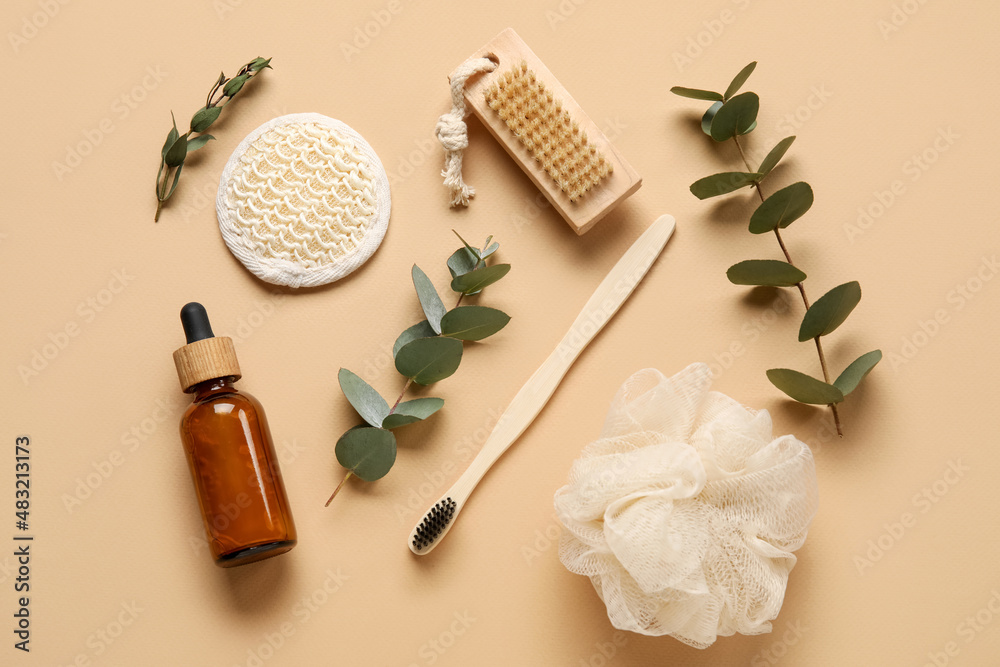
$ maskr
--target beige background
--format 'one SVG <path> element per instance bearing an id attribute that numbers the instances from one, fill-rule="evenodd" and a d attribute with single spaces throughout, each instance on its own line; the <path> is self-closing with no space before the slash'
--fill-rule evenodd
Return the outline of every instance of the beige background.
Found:
<path id="1" fill-rule="evenodd" d="M 999 587 L 997 528 L 996 306 L 997 186 L 995 11 L 985 3 L 893 1 L 826 3 L 739 1 L 614 3 L 604 0 L 278 4 L 243 0 L 152 3 L 11 0 L 4 4 L 4 214 L 0 223 L 3 359 L 1 617 L 13 613 L 13 441 L 21 433 L 33 441 L 32 654 L 17 653 L 5 628 L 0 663 L 19 665 L 248 665 L 263 651 L 266 665 L 864 665 L 994 664 L 1000 651 L 1000 620 L 988 606 Z M 822 501 L 772 635 L 723 638 L 704 652 L 664 639 L 616 634 L 587 579 L 567 573 L 558 561 L 551 499 L 581 448 L 598 433 L 611 396 L 629 373 L 652 365 L 669 374 L 698 359 L 717 365 L 716 388 L 773 414 L 777 433 L 793 432 L 814 447 Z M 225 248 L 216 225 L 213 200 L 221 167 L 244 135 L 274 115 L 307 111 L 321 112 L 351 124 L 371 142 L 392 177 L 393 215 L 385 243 L 366 266 L 338 285 L 283 297 L 245 271 Z M 430 141 L 436 117 L 448 108 L 446 76 L 464 57 L 508 25 L 518 31 L 645 178 L 641 190 L 584 238 L 575 237 L 478 122 L 471 121 L 466 177 L 480 192 L 468 211 L 449 211 L 438 173 L 443 155 Z M 835 441 L 825 411 L 788 403 L 766 381 L 763 370 L 778 365 L 818 373 L 813 346 L 794 342 L 802 306 L 748 294 L 725 281 L 725 268 L 746 257 L 777 257 L 774 240 L 744 232 L 754 202 L 749 191 L 723 202 L 697 202 L 688 184 L 714 171 L 739 168 L 736 153 L 701 136 L 695 123 L 704 105 L 669 95 L 671 84 L 723 88 L 743 64 L 761 61 L 748 86 L 763 98 L 758 130 L 748 140 L 756 157 L 789 133 L 799 137 L 773 183 L 807 179 L 818 193 L 814 210 L 785 233 L 793 256 L 808 272 L 811 295 L 855 278 L 866 292 L 855 314 L 826 344 L 834 368 L 877 346 L 888 356 L 843 408 L 846 438 Z M 217 333 L 236 336 L 246 389 L 267 407 L 300 535 L 300 545 L 287 556 L 232 571 L 217 570 L 199 543 L 202 528 L 175 424 L 188 399 L 178 389 L 170 353 L 183 342 L 177 312 L 190 299 L 207 304 Z M 494 233 L 514 270 L 482 299 L 515 317 L 502 335 L 471 348 L 459 373 L 433 390 L 449 403 L 432 421 L 402 431 L 397 466 L 378 484 L 351 484 L 330 509 L 321 506 L 340 476 L 332 445 L 355 418 L 335 384 L 338 367 L 351 367 L 389 396 L 401 385 L 388 353 L 396 334 L 420 313 L 407 274 L 415 261 L 442 287 L 455 227 L 475 240 Z M 677 232 L 644 283 L 578 362 L 541 416 L 485 480 L 449 539 L 430 558 L 414 559 L 404 543 L 418 512 L 456 478 L 502 408 L 556 343 L 602 276 L 652 219 L 665 211 L 677 216 Z M 183 124 L 197 108 L 214 76 L 259 55 L 275 60 L 212 131 L 219 138 L 192 161 L 159 224 L 153 223 L 155 162 L 173 109 Z M 23 379 L 19 369 L 45 350 L 51 357 L 38 374 Z M 374 35 L 353 54 L 343 50 L 367 24 Z M 873 211 L 871 223 L 858 228 L 859 207 Z"/>

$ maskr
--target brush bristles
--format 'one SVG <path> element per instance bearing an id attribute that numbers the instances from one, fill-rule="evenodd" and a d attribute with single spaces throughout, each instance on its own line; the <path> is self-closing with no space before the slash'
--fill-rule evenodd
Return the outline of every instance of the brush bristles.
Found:
<path id="1" fill-rule="evenodd" d="M 422 551 L 432 544 L 435 540 L 445 529 L 453 517 L 457 506 L 455 501 L 449 497 L 438 502 L 428 511 L 420 525 L 416 528 L 412 543 L 415 551 Z"/>
<path id="2" fill-rule="evenodd" d="M 527 66 L 523 61 L 503 74 L 485 92 L 485 98 L 489 107 L 495 111 L 571 201 L 579 199 L 614 170 L 597 147 L 590 144 L 586 134 L 571 117 L 569 113 Z"/>

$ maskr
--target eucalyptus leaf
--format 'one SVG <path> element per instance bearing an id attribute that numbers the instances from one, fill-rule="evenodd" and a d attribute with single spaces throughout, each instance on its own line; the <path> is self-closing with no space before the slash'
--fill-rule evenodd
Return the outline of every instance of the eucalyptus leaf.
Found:
<path id="1" fill-rule="evenodd" d="M 738 133 L 742 135 L 748 134 L 754 130 L 757 126 L 757 122 L 755 119 L 748 127 Z"/>
<path id="2" fill-rule="evenodd" d="M 499 248 L 499 243 L 497 242 L 490 243 L 492 236 L 485 241 L 484 247 L 480 253 L 480 257 L 484 260 L 496 252 Z"/>
<path id="3" fill-rule="evenodd" d="M 382 428 L 391 429 L 426 419 L 442 408 L 444 404 L 444 399 L 432 397 L 424 397 L 400 403 L 391 414 L 387 415 L 383 421 Z"/>
<path id="4" fill-rule="evenodd" d="M 215 107 L 205 107 L 196 112 L 191 120 L 190 129 L 191 132 L 203 132 L 211 126 L 220 115 L 222 108 L 217 106 Z"/>
<path id="5" fill-rule="evenodd" d="M 363 427 L 349 430 L 343 434 L 337 442 L 335 450 L 338 462 L 362 480 L 371 482 L 381 478 L 392 468 L 396 457 L 396 438 L 388 429 L 373 427 Z"/>
<path id="6" fill-rule="evenodd" d="M 161 183 L 161 179 L 165 166 L 162 158 L 160 164 L 158 171 L 155 184 L 155 191 L 158 201 L 160 196 Z"/>
<path id="7" fill-rule="evenodd" d="M 754 61 L 746 66 L 736 75 L 723 95 L 723 100 L 728 100 L 734 96 L 746 81 L 754 70 L 758 62 Z"/>
<path id="8" fill-rule="evenodd" d="M 669 89 L 673 94 L 691 99 L 717 101 L 723 101 L 723 95 L 713 91 L 676 86 Z"/>
<path id="9" fill-rule="evenodd" d="M 867 375 L 882 359 L 882 354 L 881 350 L 875 350 L 862 355 L 848 366 L 838 377 L 833 383 L 845 396 L 852 392 L 857 386 Z"/>
<path id="10" fill-rule="evenodd" d="M 698 180 L 690 186 L 690 191 L 701 200 L 730 193 L 753 184 L 761 177 L 760 173 L 740 172 L 722 172 Z"/>
<path id="11" fill-rule="evenodd" d="M 727 271 L 727 276 L 732 284 L 743 285 L 787 287 L 793 286 L 807 278 L 806 274 L 792 264 L 783 261 L 763 259 L 753 259 L 740 262 L 730 267 Z"/>
<path id="12" fill-rule="evenodd" d="M 173 112 L 171 112 L 172 121 L 173 123 L 172 127 L 168 132 L 168 134 L 161 151 L 161 158 L 165 159 L 168 151 L 175 142 L 179 136 L 179 135 L 174 118 Z"/>
<path id="13" fill-rule="evenodd" d="M 703 132 L 711 138 L 711 128 L 712 122 L 716 114 L 723 104 L 721 101 L 717 101 L 710 106 L 703 116 L 701 122 L 701 127 Z"/>
<path id="14" fill-rule="evenodd" d="M 438 335 L 431 327 L 427 320 L 424 320 L 408 328 L 401 333 L 395 342 L 393 348 L 393 357 L 395 358 L 398 353 L 399 349 L 411 341 L 420 338 L 433 337 Z"/>
<path id="15" fill-rule="evenodd" d="M 177 186 L 182 169 L 183 165 L 182 163 L 176 167 L 172 184 L 169 190 L 163 197 L 161 200 L 162 202 L 171 197 Z M 169 178 L 169 174 L 165 177 Z"/>
<path id="16" fill-rule="evenodd" d="M 436 334 L 441 334 L 441 319 L 447 310 L 429 278 L 415 263 L 411 270 L 411 276 L 422 308 L 429 324 Z"/>
<path id="17" fill-rule="evenodd" d="M 163 159 L 165 164 L 169 167 L 176 167 L 183 163 L 187 152 L 187 140 L 188 134 L 186 133 L 177 137 L 166 153 Z"/>
<path id="18" fill-rule="evenodd" d="M 767 370 L 766 374 L 771 383 L 791 398 L 802 403 L 821 405 L 840 403 L 845 399 L 841 389 L 795 370 L 780 368 Z"/>
<path id="19" fill-rule="evenodd" d="M 720 142 L 734 137 L 739 134 L 744 134 L 753 128 L 759 109 L 759 97 L 754 93 L 748 92 L 737 95 L 725 102 L 715 115 L 711 127 L 711 135 L 714 140 Z"/>
<path id="20" fill-rule="evenodd" d="M 794 135 L 782 139 L 767 155 L 761 163 L 758 170 L 763 176 L 767 176 L 779 162 L 796 138 Z"/>
<path id="21" fill-rule="evenodd" d="M 402 346 L 395 357 L 395 366 L 399 373 L 420 385 L 428 385 L 451 376 L 457 369 L 462 359 L 463 345 L 461 341 L 453 338 L 435 337 L 431 338 L 418 338 Z"/>
<path id="22" fill-rule="evenodd" d="M 265 68 L 271 68 L 269 64 L 271 59 L 271 58 L 265 59 L 261 57 L 257 57 L 248 65 L 253 72 L 257 72 Z"/>
<path id="23" fill-rule="evenodd" d="M 803 317 L 798 336 L 799 341 L 806 341 L 812 338 L 829 334 L 843 323 L 860 301 L 862 294 L 860 285 L 856 280 L 835 287 L 825 294 L 812 304 Z"/>
<path id="24" fill-rule="evenodd" d="M 223 94 L 227 97 L 233 97 L 241 90 L 243 86 L 250 77 L 246 74 L 235 76 L 226 83 L 223 88 Z"/>
<path id="25" fill-rule="evenodd" d="M 482 259 L 479 249 L 474 247 L 465 240 L 457 231 L 453 229 L 453 233 L 461 240 L 467 250 L 474 255 L 478 259 Z"/>
<path id="26" fill-rule="evenodd" d="M 479 260 L 465 246 L 456 250 L 447 260 L 447 264 L 452 277 L 454 278 L 459 275 L 463 275 L 475 269 Z"/>
<path id="27" fill-rule="evenodd" d="M 756 234 L 762 234 L 778 228 L 785 228 L 806 213 L 811 207 L 814 201 L 814 194 L 810 184 L 801 181 L 792 184 L 775 192 L 762 202 L 752 214 L 749 225 L 749 232 Z"/>
<path id="28" fill-rule="evenodd" d="M 190 122 L 189 133 L 179 134 L 174 113 L 171 111 L 172 126 L 161 149 L 161 160 L 155 184 L 155 190 L 158 203 L 154 216 L 154 221 L 158 221 L 163 205 L 175 190 L 178 184 L 182 166 L 188 153 L 198 150 L 214 137 L 205 133 L 220 115 L 222 107 L 217 105 L 226 97 L 232 98 L 243 86 L 246 81 L 264 68 L 269 68 L 270 59 L 256 58 L 242 67 L 239 75 L 228 81 L 222 72 L 209 90 L 204 106 L 195 113 Z M 168 192 L 166 187 L 170 169 L 175 169 L 172 183 Z M 213 101 L 221 86 L 223 90 L 223 97 Z"/>
<path id="29" fill-rule="evenodd" d="M 389 414 L 390 409 L 387 403 L 375 389 L 357 375 L 345 368 L 341 368 L 338 374 L 338 378 L 341 389 L 348 400 L 362 418 L 371 425 L 377 427 L 381 426 L 385 417 Z"/>
<path id="30" fill-rule="evenodd" d="M 510 320 L 509 316 L 500 310 L 483 306 L 473 305 L 471 306 L 459 306 L 448 312 L 442 319 L 441 323 L 442 335 L 468 341 L 476 341 L 481 340 L 496 333 L 506 326 Z"/>
<path id="31" fill-rule="evenodd" d="M 479 268 L 463 275 L 456 276 L 452 281 L 451 286 L 452 290 L 463 294 L 470 295 L 482 290 L 483 288 L 500 280 L 510 271 L 510 264 L 495 264 L 493 265 Z"/>
<path id="32" fill-rule="evenodd" d="M 209 134 L 203 134 L 187 142 L 187 153 L 190 153 L 202 147 L 210 140 L 214 140 L 216 138 Z"/>

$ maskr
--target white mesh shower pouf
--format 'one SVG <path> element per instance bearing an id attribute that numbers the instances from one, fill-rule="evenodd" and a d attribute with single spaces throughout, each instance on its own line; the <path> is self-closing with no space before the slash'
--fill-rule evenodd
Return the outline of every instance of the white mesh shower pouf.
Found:
<path id="1" fill-rule="evenodd" d="M 642 370 L 628 379 L 615 396 L 600 439 L 588 445 L 571 468 L 569 484 L 555 492 L 555 506 L 563 528 L 559 558 L 571 572 L 589 576 L 615 627 L 647 635 L 670 635 L 691 646 L 704 649 L 721 636 L 768 633 L 783 601 L 787 580 L 817 509 L 818 491 L 813 458 L 809 448 L 790 434 L 774 439 L 768 411 L 753 411 L 710 388 L 710 368 L 699 362 L 668 378 L 655 369 Z"/>
<path id="2" fill-rule="evenodd" d="M 391 205 L 388 179 L 381 162 L 368 143 L 353 129 L 337 120 L 313 113 L 285 115 L 271 120 L 254 130 L 240 143 L 228 161 L 221 178 L 216 205 L 221 233 L 231 252 L 258 278 L 272 284 L 294 287 L 311 287 L 333 282 L 355 270 L 374 253 L 386 233 Z"/>

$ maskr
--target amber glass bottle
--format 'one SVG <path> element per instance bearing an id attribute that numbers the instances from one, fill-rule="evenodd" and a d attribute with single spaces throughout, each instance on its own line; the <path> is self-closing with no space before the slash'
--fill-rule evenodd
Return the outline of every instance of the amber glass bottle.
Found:
<path id="1" fill-rule="evenodd" d="M 193 402 L 181 419 L 180 432 L 196 491 L 213 559 L 220 567 L 234 567 L 285 553 L 296 545 L 296 532 L 264 411 L 257 399 L 233 386 L 241 376 L 231 338 L 213 336 L 205 308 L 196 303 L 188 303 L 180 312 L 188 344 L 175 351 L 174 358 L 183 391 L 193 394 Z"/>

